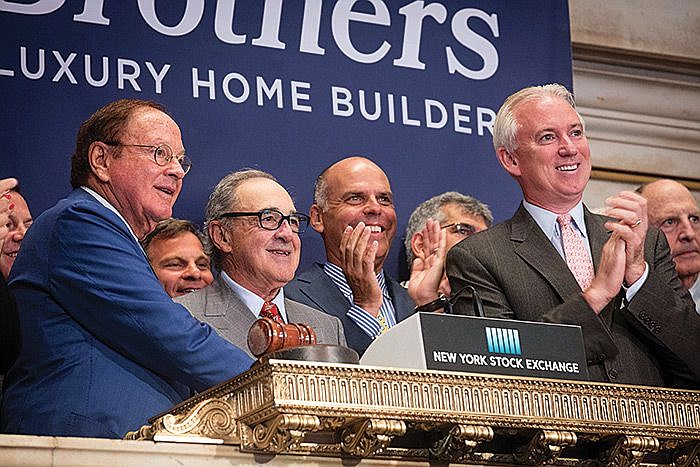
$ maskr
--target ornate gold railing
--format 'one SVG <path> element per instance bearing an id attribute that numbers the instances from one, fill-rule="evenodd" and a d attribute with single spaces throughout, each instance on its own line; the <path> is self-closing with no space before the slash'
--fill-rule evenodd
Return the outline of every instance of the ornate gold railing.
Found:
<path id="1" fill-rule="evenodd" d="M 127 435 L 127 439 L 237 444 L 245 452 L 287 453 L 344 456 L 421 459 L 478 464 L 641 465 L 700 466 L 700 392 L 647 387 L 432 371 L 422 371 L 277 360 L 268 360 L 249 371 L 178 405 L 169 412 L 153 419 L 151 424 Z"/>

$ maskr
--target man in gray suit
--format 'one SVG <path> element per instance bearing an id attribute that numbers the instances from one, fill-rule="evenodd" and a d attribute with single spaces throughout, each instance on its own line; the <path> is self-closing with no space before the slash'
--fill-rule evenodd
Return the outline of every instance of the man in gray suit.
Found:
<path id="1" fill-rule="evenodd" d="M 221 271 L 210 286 L 175 299 L 182 304 L 197 318 L 211 325 L 220 335 L 250 354 L 247 344 L 248 329 L 261 315 L 271 317 L 279 321 L 301 323 L 311 326 L 316 333 L 317 343 L 342 345 L 346 344 L 341 323 L 338 319 L 302 304 L 285 298 L 283 287 L 293 278 L 299 263 L 301 242 L 299 235 L 308 226 L 308 216 L 297 212 L 289 194 L 270 174 L 256 170 L 244 170 L 227 175 L 220 181 L 209 198 L 205 218 L 208 248 L 214 264 Z"/>
<path id="2" fill-rule="evenodd" d="M 674 269 L 666 239 L 657 229 L 648 227 L 646 200 L 637 193 L 626 191 L 607 199 L 606 217 L 592 214 L 581 202 L 591 171 L 590 152 L 581 117 L 575 109 L 573 97 L 561 84 L 526 88 L 509 97 L 498 112 L 494 126 L 494 146 L 500 163 L 521 187 L 525 200 L 510 220 L 465 239 L 450 250 L 447 260 L 447 273 L 453 291 L 469 283 L 479 291 L 488 316 L 515 319 L 581 325 L 591 380 L 631 384 L 697 388 L 700 383 L 700 320 Z M 467 298 L 455 304 L 458 312 L 470 306 Z"/>

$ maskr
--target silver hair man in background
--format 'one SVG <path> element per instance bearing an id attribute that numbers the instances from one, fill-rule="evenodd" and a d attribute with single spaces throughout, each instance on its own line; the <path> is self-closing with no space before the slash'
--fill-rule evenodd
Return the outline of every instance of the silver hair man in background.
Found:
<path id="1" fill-rule="evenodd" d="M 684 185 L 672 180 L 662 179 L 641 186 L 636 191 L 647 199 L 649 219 L 650 223 L 660 229 L 665 235 L 670 247 L 672 257 L 680 280 L 684 287 L 689 290 L 696 306 L 696 311 L 700 314 L 700 207 L 690 191 Z"/>
<path id="2" fill-rule="evenodd" d="M 445 231 L 447 250 L 462 240 L 476 233 L 487 229 L 493 222 L 493 216 L 488 205 L 471 196 L 451 191 L 434 196 L 418 205 L 411 215 L 407 225 L 404 243 L 409 269 L 413 269 L 414 263 L 417 259 L 422 262 L 426 261 L 427 257 L 435 246 L 428 246 L 429 240 L 426 235 L 425 229 L 430 219 L 436 221 L 440 229 Z M 437 288 L 438 293 L 449 297 L 451 290 L 447 278 L 444 273 Z M 410 289 L 410 282 L 406 281 L 403 285 Z"/>

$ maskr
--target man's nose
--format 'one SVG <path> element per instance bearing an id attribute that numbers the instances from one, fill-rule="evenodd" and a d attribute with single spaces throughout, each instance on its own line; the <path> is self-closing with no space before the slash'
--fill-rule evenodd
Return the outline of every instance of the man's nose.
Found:
<path id="1" fill-rule="evenodd" d="M 193 263 L 190 263 L 185 270 L 183 276 L 187 278 L 195 279 L 195 280 L 200 278 L 201 276 L 201 271 L 197 265 Z"/>
<path id="2" fill-rule="evenodd" d="M 276 237 L 281 238 L 287 239 L 291 238 L 291 235 L 295 235 L 292 229 L 288 219 L 284 219 L 279 227 L 275 230 Z"/>
<path id="3" fill-rule="evenodd" d="M 381 212 L 381 209 L 382 205 L 380 204 L 375 196 L 369 196 L 364 206 L 364 212 L 367 213 L 377 213 Z"/>
<path id="4" fill-rule="evenodd" d="M 680 220 L 679 231 L 679 239 L 686 241 L 692 241 L 698 234 L 698 228 L 700 228 L 700 224 L 696 224 L 692 223 L 688 217 L 685 217 Z"/>
<path id="5" fill-rule="evenodd" d="M 578 154 L 578 148 L 574 141 L 573 141 L 569 135 L 565 135 L 561 137 L 560 143 L 559 154 L 563 156 L 570 156 Z"/>

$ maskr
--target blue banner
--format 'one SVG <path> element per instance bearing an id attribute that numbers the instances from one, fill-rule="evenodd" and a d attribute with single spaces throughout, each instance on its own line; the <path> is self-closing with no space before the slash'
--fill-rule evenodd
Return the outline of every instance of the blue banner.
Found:
<path id="1" fill-rule="evenodd" d="M 153 99 L 166 105 L 182 128 L 184 144 L 194 163 L 173 214 L 200 222 L 209 192 L 224 174 L 248 166 L 272 172 L 291 193 L 300 211 L 309 211 L 314 179 L 320 171 L 343 156 L 366 155 L 385 169 L 394 190 L 399 226 L 386 269 L 397 276 L 400 242 L 409 214 L 423 199 L 451 189 L 474 195 L 490 205 L 498 221 L 510 217 L 521 197 L 518 187 L 499 166 L 491 145 L 491 124 L 504 97 L 526 85 L 559 82 L 571 88 L 571 58 L 567 1 L 447 0 L 438 1 L 378 0 L 206 0 L 71 1 L 60 0 L 0 1 L 0 28 L 3 32 L 0 63 L 2 169 L 0 176 L 17 176 L 35 217 L 69 192 L 70 158 L 79 124 L 106 102 L 125 97 Z M 323 257 L 321 238 L 313 230 L 303 236 L 302 269 Z"/>

